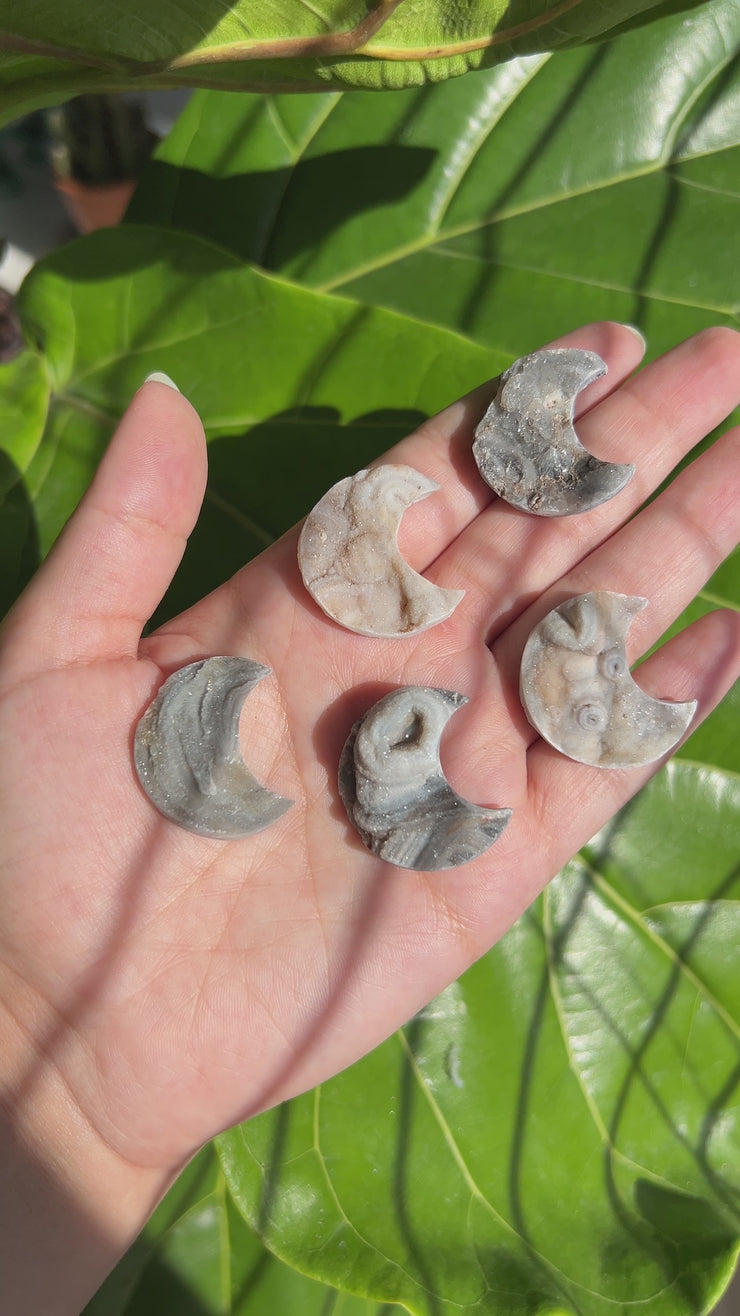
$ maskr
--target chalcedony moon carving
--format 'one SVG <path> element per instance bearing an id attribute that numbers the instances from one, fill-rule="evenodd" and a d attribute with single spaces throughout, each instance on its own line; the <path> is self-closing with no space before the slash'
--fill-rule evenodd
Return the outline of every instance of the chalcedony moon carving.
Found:
<path id="1" fill-rule="evenodd" d="M 544 517 L 565 516 L 587 511 L 616 495 L 634 474 L 634 465 L 603 462 L 590 454 L 580 443 L 573 425 L 576 394 L 606 373 L 607 366 L 595 352 L 574 348 L 554 348 L 537 351 L 516 361 L 501 377 L 498 392 L 475 431 L 474 456 L 483 478 L 498 495 L 518 508 Z"/>
<path id="2" fill-rule="evenodd" d="M 399 867 L 423 871 L 434 871 L 457 867 L 483 854 L 498 838 L 511 817 L 511 809 L 487 809 L 465 801 L 452 789 L 442 771 L 439 755 L 440 737 L 451 715 L 469 700 L 466 696 L 447 690 L 422 687 L 403 687 L 382 698 L 355 724 L 343 749 L 339 769 L 339 789 L 349 817 L 367 847 L 384 860 Z"/>
<path id="3" fill-rule="evenodd" d="M 301 532 L 298 549 L 299 565 L 306 588 L 325 613 L 339 624 L 362 635 L 395 638 L 418 633 L 448 618 L 464 595 L 464 591 L 441 588 L 414 571 L 403 558 L 397 544 L 397 534 L 404 509 L 439 489 L 436 483 L 408 466 L 385 464 L 341 480 L 328 491 L 310 513 Z"/>
<path id="4" fill-rule="evenodd" d="M 141 784 L 151 801 L 163 815 L 185 829 L 216 840 L 248 836 L 269 826 L 289 809 L 293 802 L 269 791 L 254 778 L 242 759 L 239 743 L 239 716 L 246 696 L 271 669 L 250 659 L 219 655 L 187 665 L 170 676 L 137 724 L 134 746 L 135 767 Z"/>
<path id="5" fill-rule="evenodd" d="M 625 637 L 633 617 L 648 604 L 646 598 L 596 590 L 570 599 L 549 613 L 531 632 L 524 650 L 521 667 L 520 696 L 529 721 L 548 742 L 573 760 L 599 767 L 630 768 L 652 763 L 674 748 L 688 728 L 697 707 L 696 701 L 681 703 L 653 699 L 635 684 L 626 661 Z"/>

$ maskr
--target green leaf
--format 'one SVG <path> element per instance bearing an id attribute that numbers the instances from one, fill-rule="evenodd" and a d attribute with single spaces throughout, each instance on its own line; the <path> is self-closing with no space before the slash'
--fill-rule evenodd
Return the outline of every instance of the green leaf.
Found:
<path id="1" fill-rule="evenodd" d="M 231 97 L 211 92 L 196 93 L 151 166 L 132 205 L 130 219 L 169 224 L 208 236 L 245 257 L 310 285 L 448 325 L 515 357 L 590 319 L 611 318 L 640 324 L 655 354 L 710 323 L 738 324 L 740 264 L 734 257 L 740 220 L 740 9 L 734 0 L 712 0 L 689 14 L 669 18 L 604 45 L 553 55 L 532 55 L 438 87 L 384 96 Z"/>
<path id="2" fill-rule="evenodd" d="M 43 435 L 50 393 L 48 373 L 44 359 L 35 351 L 27 350 L 8 364 L 0 365 L 0 448 L 8 464 L 8 472 L 11 465 L 16 471 L 16 477 L 26 471 L 35 454 Z M 8 474 L 0 487 L 6 491 L 12 482 Z"/>
<path id="3" fill-rule="evenodd" d="M 722 768 L 740 776 L 740 683 L 736 683 L 719 706 L 689 738 L 678 751 L 680 757 L 692 763 Z M 740 612 L 740 548 L 737 548 L 725 561 L 694 601 L 668 630 L 663 638 L 667 639 L 693 621 L 718 608 L 728 608 Z"/>
<path id="4" fill-rule="evenodd" d="M 305 513 L 333 481 L 365 464 L 438 409 L 506 364 L 507 359 L 445 330 L 292 285 L 243 265 L 231 254 L 187 235 L 135 227 L 119 231 L 104 231 L 63 248 L 35 266 L 17 301 L 26 333 L 44 354 L 44 368 L 51 379 L 51 398 L 44 436 L 25 473 L 24 490 L 33 507 L 40 552 L 46 552 L 87 486 L 117 420 L 149 371 L 163 369 L 178 383 L 200 413 L 210 439 L 210 477 L 205 509 L 166 607 L 177 611 L 225 578 Z"/>
<path id="5" fill-rule="evenodd" d="M 740 924 L 740 780 L 730 773 L 673 762 L 550 886 L 544 897 L 493 950 L 397 1035 L 357 1065 L 311 1094 L 220 1136 L 219 1151 L 234 1200 L 273 1251 L 301 1269 L 352 1291 L 405 1303 L 412 1312 L 441 1316 L 463 1309 L 498 1316 L 562 1312 L 601 1316 L 641 1304 L 654 1316 L 691 1316 L 709 1309 L 731 1276 L 740 1234 L 740 1106 L 740 997 L 735 963 Z"/>
<path id="6" fill-rule="evenodd" d="M 85 1316 L 276 1316 L 276 1312 L 292 1316 L 382 1316 L 374 1302 L 341 1294 L 294 1271 L 267 1252 L 235 1208 L 212 1146 L 208 1146 L 193 1160 L 156 1211 L 138 1240 L 111 1274 L 86 1309 Z"/>
<path id="7" fill-rule="evenodd" d="M 101 0 L 92 8 L 82 0 L 62 5 L 44 0 L 24 8 L 5 0 L 0 5 L 0 110 L 7 117 L 37 106 L 81 91 L 183 85 L 221 86 L 234 89 L 309 90 L 331 85 L 378 89 L 420 86 L 524 53 L 580 44 L 603 36 L 620 23 L 643 23 L 666 6 L 658 0 L 566 0 L 468 0 L 464 6 L 450 0 L 324 0 L 319 6 L 302 0 L 242 0 L 226 6 L 202 0 L 189 0 L 174 7 L 159 0 L 130 0 L 123 12 L 113 0 Z M 700 0 L 673 0 L 687 10 Z"/>
<path id="8" fill-rule="evenodd" d="M 45 362 L 37 353 L 28 350 L 7 365 L 0 365 L 0 564 L 0 617 L 4 613 L 27 582 L 40 560 L 33 509 L 24 479 L 43 436 L 49 397 L 49 382 Z"/>

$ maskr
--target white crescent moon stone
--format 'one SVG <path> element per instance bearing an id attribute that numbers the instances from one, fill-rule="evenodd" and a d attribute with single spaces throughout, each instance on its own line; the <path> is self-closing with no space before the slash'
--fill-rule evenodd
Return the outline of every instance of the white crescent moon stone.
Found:
<path id="1" fill-rule="evenodd" d="M 320 608 L 332 619 L 349 630 L 368 636 L 396 638 L 417 633 L 447 619 L 464 596 L 464 591 L 439 587 L 412 569 L 399 552 L 397 536 L 404 509 L 439 489 L 438 484 L 406 465 L 385 464 L 341 480 L 324 495 L 306 519 L 298 544 L 298 561 L 305 586 Z"/>
<path id="2" fill-rule="evenodd" d="M 608 591 L 594 591 L 571 598 L 552 610 L 532 631 L 523 650 L 519 693 L 528 720 L 546 741 L 573 760 L 598 767 L 626 769 L 652 763 L 671 751 L 685 734 L 697 708 L 696 700 L 682 703 L 658 700 L 648 695 L 633 681 L 626 658 L 625 637 L 634 616 L 648 604 L 645 598 Z"/>

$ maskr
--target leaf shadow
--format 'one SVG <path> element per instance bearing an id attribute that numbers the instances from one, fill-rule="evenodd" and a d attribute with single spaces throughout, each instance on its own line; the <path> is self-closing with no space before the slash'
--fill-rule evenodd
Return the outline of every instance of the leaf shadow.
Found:
<path id="1" fill-rule="evenodd" d="M 508 1200 L 512 1223 L 527 1250 L 534 1268 L 541 1275 L 547 1291 L 554 1292 L 564 1303 L 566 1310 L 572 1309 L 573 1295 L 559 1279 L 559 1275 L 547 1266 L 534 1243 L 527 1219 L 523 1196 L 523 1171 L 529 1112 L 539 1047 L 550 990 L 550 966 L 546 958 L 533 998 L 526 1032 L 510 1152 L 507 1178 Z M 545 944 L 545 934 L 538 914 L 531 909 L 521 915 L 523 923 L 527 924 Z M 572 919 L 575 919 L 585 896 L 585 891 L 572 907 Z"/>
<path id="2" fill-rule="evenodd" d="M 632 324 L 643 330 L 649 313 L 651 297 L 646 291 L 680 212 L 682 196 L 680 178 L 677 169 L 683 148 L 688 140 L 691 131 L 695 131 L 717 106 L 724 94 L 735 83 L 740 66 L 740 52 L 728 63 L 715 80 L 706 96 L 702 99 L 698 113 L 692 117 L 678 137 L 664 169 L 665 187 L 663 201 L 656 219 L 652 232 L 647 234 L 644 252 L 633 280 L 634 306 L 631 315 Z"/>
<path id="3" fill-rule="evenodd" d="M 585 874 L 563 921 L 552 940 L 547 977 L 567 967 L 567 973 L 590 1008 L 602 1018 L 604 1036 L 611 1036 L 628 1060 L 607 1124 L 603 1155 L 604 1187 L 622 1237 L 630 1237 L 633 1247 L 648 1255 L 682 1296 L 687 1313 L 699 1312 L 706 1297 L 692 1268 L 678 1264 L 690 1244 L 692 1257 L 716 1258 L 735 1248 L 740 1227 L 740 1201 L 712 1166 L 707 1152 L 712 1130 L 726 1112 L 728 1102 L 740 1082 L 740 1055 L 707 1108 L 699 1136 L 692 1138 L 668 1106 L 645 1061 L 651 1045 L 665 1020 L 693 951 L 706 928 L 717 900 L 724 899 L 740 877 L 740 864 L 726 875 L 703 904 L 691 931 L 677 947 L 669 973 L 651 1009 L 649 1020 L 640 1017 L 638 1038 L 635 1042 L 622 1018 L 609 1009 L 594 983 L 576 968 L 576 958 L 568 960 L 568 947 L 592 886 Z M 623 1121 L 634 1085 L 640 1084 L 669 1133 L 693 1159 L 712 1196 L 700 1199 L 679 1188 L 665 1187 L 639 1175 L 634 1182 L 633 1211 L 624 1200 L 615 1176 L 615 1159 Z M 518 1121 L 521 1131 L 512 1150 L 511 1201 L 526 1239 L 526 1223 L 518 1198 L 519 1170 L 524 1133 L 524 1110 L 540 1016 L 548 989 L 545 973 L 528 1040 L 528 1060 L 523 1067 L 521 1109 Z M 625 1246 L 616 1234 L 611 1244 L 620 1256 Z"/>
<path id="4" fill-rule="evenodd" d="M 662 1117 L 668 1124 L 674 1136 L 690 1151 L 715 1194 L 735 1218 L 740 1231 L 740 1195 L 730 1192 L 710 1164 L 707 1154 L 708 1142 L 721 1110 L 740 1080 L 740 1043 L 737 1044 L 738 1060 L 708 1108 L 702 1127 L 701 1135 L 694 1148 L 673 1118 L 646 1073 L 643 1064 L 646 1053 L 664 1021 L 694 950 L 706 929 L 716 907 L 715 902 L 724 899 L 740 879 L 739 863 L 717 885 L 709 898 L 701 902 L 699 914 L 690 932 L 675 948 L 675 957 L 663 989 L 654 1003 L 649 1023 L 638 1046 L 632 1048 L 622 1030 L 620 1039 L 629 1055 L 629 1065 L 624 1077 L 609 1124 L 610 1141 L 615 1145 L 633 1083 L 639 1081 L 645 1086 Z M 614 1030 L 616 1021 L 609 1019 L 609 1027 Z"/>
<path id="5" fill-rule="evenodd" d="M 48 1064 L 54 1064 L 63 1047 L 68 1027 L 83 1016 L 89 1002 L 111 977 L 118 966 L 128 955 L 127 938 L 139 915 L 145 893 L 147 872 L 168 845 L 160 827 L 150 839 L 142 842 L 122 875 L 119 895 L 111 901 L 111 918 L 101 942 L 99 956 L 67 987 L 63 1014 L 40 1027 L 38 1033 L 39 1049 L 32 1059 L 14 1075 L 6 1090 L 6 1116 L 12 1126 L 21 1119 L 16 1113 L 25 1109 L 36 1097 L 45 1080 Z M 21 1145 L 18 1139 L 15 1169 L 31 1199 L 42 1202 L 51 1219 L 65 1221 L 65 1237 L 80 1246 L 79 1240 L 83 1238 L 85 1248 L 106 1258 L 120 1253 L 120 1241 L 99 1221 L 99 1213 L 87 1208 L 79 1192 L 73 1193 L 57 1178 L 56 1168 L 43 1162 L 34 1151 Z M 193 1306 L 182 1308 L 183 1316 L 210 1316 Z M 29 1275 L 28 1294 L 35 1293 L 35 1280 Z M 131 756 L 133 760 L 133 727 L 131 733 Z M 103 1305 L 101 1316 L 109 1311 Z M 94 1307 L 89 1316 L 96 1316 Z"/>
<path id="6" fill-rule="evenodd" d="M 363 145 L 298 160 L 292 167 L 220 177 L 155 160 L 149 164 L 124 220 L 131 224 L 153 223 L 173 226 L 217 243 L 264 268 L 281 270 L 300 282 L 314 253 L 353 216 L 408 200 L 425 179 L 439 152 L 390 139 L 379 145 Z M 567 129 L 568 120 L 608 57 L 608 45 L 589 50 L 586 65 L 568 90 L 510 178 L 487 201 L 488 214 L 477 229 L 479 275 L 461 308 L 455 327 L 474 337 L 498 276 L 498 227 L 506 207 L 551 145 L 554 134 Z M 437 89 L 428 86 L 415 94 L 415 109 Z M 215 170 L 229 154 L 226 148 L 214 166 Z M 251 115 L 242 130 L 249 132 Z"/>
<path id="7" fill-rule="evenodd" d="M 391 1190 L 394 1210 L 400 1236 L 405 1244 L 408 1258 L 416 1272 L 417 1282 L 423 1290 L 428 1316 L 441 1316 L 444 1310 L 430 1262 L 430 1249 L 425 1253 L 422 1240 L 418 1238 L 409 1207 L 408 1185 L 410 1170 L 415 1102 L 418 1098 L 418 1088 L 409 1053 L 404 1049 L 401 1054 L 399 1080 L 399 1115 Z M 409 1052 L 413 1054 L 421 1048 L 423 1035 L 429 1029 L 429 1020 L 418 1014 L 405 1028 Z"/>
<path id="8" fill-rule="evenodd" d="M 548 956 L 535 991 L 527 1029 L 509 1163 L 508 1188 L 511 1220 L 550 1289 L 556 1285 L 570 1310 L 575 1298 L 549 1269 L 534 1244 L 523 1196 L 525 1151 L 536 1064 L 552 975 L 564 967 L 586 1002 L 602 1018 L 604 1035 L 612 1036 L 629 1059 L 607 1127 L 603 1164 L 605 1190 L 613 1212 L 617 1231 L 604 1247 L 613 1249 L 613 1257 L 604 1254 L 604 1267 L 613 1267 L 616 1257 L 624 1259 L 626 1239 L 661 1269 L 667 1283 L 675 1286 L 688 1316 L 705 1309 L 706 1289 L 701 1286 L 701 1263 L 693 1267 L 684 1263 L 689 1250 L 693 1263 L 714 1262 L 733 1253 L 740 1230 L 740 1203 L 709 1162 L 708 1147 L 713 1128 L 723 1116 L 740 1082 L 740 1054 L 706 1110 L 699 1135 L 693 1139 L 682 1130 L 652 1080 L 644 1059 L 656 1034 L 663 1025 L 686 966 L 709 921 L 717 900 L 724 899 L 740 878 L 740 864 L 725 875 L 704 903 L 691 931 L 675 949 L 675 959 L 651 1011 L 649 1022 L 635 1043 L 622 1019 L 609 1010 L 592 982 L 577 967 L 577 958 L 568 960 L 569 947 L 592 886 L 585 875 L 569 900 L 567 913 L 552 937 Z M 693 1156 L 712 1197 L 698 1197 L 678 1187 L 664 1186 L 638 1175 L 634 1183 L 632 1208 L 625 1202 L 616 1181 L 614 1153 L 633 1084 L 641 1083 L 672 1136 Z M 547 933 L 532 909 L 521 917 L 532 925 L 545 946 Z"/>
<path id="9" fill-rule="evenodd" d="M 181 1278 L 162 1256 L 155 1254 L 149 1257 L 141 1274 L 139 1283 L 123 1297 L 116 1287 L 117 1271 L 113 1272 L 109 1281 L 105 1283 L 84 1310 L 81 1316 L 213 1316 L 214 1308 L 210 1303 L 206 1304 Z"/>
<path id="10" fill-rule="evenodd" d="M 360 145 L 298 160 L 296 164 L 275 169 L 220 176 L 158 160 L 151 161 L 130 204 L 124 222 L 129 225 L 158 223 L 183 230 L 229 249 L 243 259 L 268 268 L 291 267 L 291 277 L 301 278 L 302 267 L 295 258 L 328 240 L 353 216 L 405 200 L 424 179 L 438 153 L 430 148 L 395 143 L 387 145 Z M 279 215 L 287 204 L 300 222 L 278 226 Z M 248 133 L 249 119 L 242 130 Z"/>
<path id="11" fill-rule="evenodd" d="M 547 125 L 536 138 L 506 185 L 492 198 L 489 209 L 490 222 L 481 224 L 478 235 L 480 244 L 479 252 L 480 274 L 461 310 L 458 329 L 475 337 L 479 319 L 484 313 L 494 286 L 499 276 L 498 251 L 498 226 L 503 212 L 545 152 L 549 149 L 556 134 L 563 129 L 569 117 L 599 72 L 609 53 L 609 47 L 605 44 L 594 49 L 580 74 L 563 97 L 549 119 Z"/>
<path id="12" fill-rule="evenodd" d="M 0 619 L 7 612 L 33 575 L 41 560 L 40 539 L 36 512 L 23 475 L 6 453 L 0 451 Z"/>

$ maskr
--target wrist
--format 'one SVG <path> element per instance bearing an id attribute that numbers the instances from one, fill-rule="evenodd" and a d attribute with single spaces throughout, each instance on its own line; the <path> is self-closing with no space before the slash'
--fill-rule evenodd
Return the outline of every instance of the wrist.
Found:
<path id="1" fill-rule="evenodd" d="M 143 1227 L 155 1205 L 174 1177 L 177 1169 L 133 1166 L 107 1145 L 75 1101 L 52 1057 L 63 1043 L 60 1028 L 45 1030 L 46 1043 L 41 1046 L 30 1031 L 0 1006 L 0 1162 L 4 1168 L 0 1183 L 0 1284 L 5 1308 L 15 1316 L 76 1316 Z"/>

